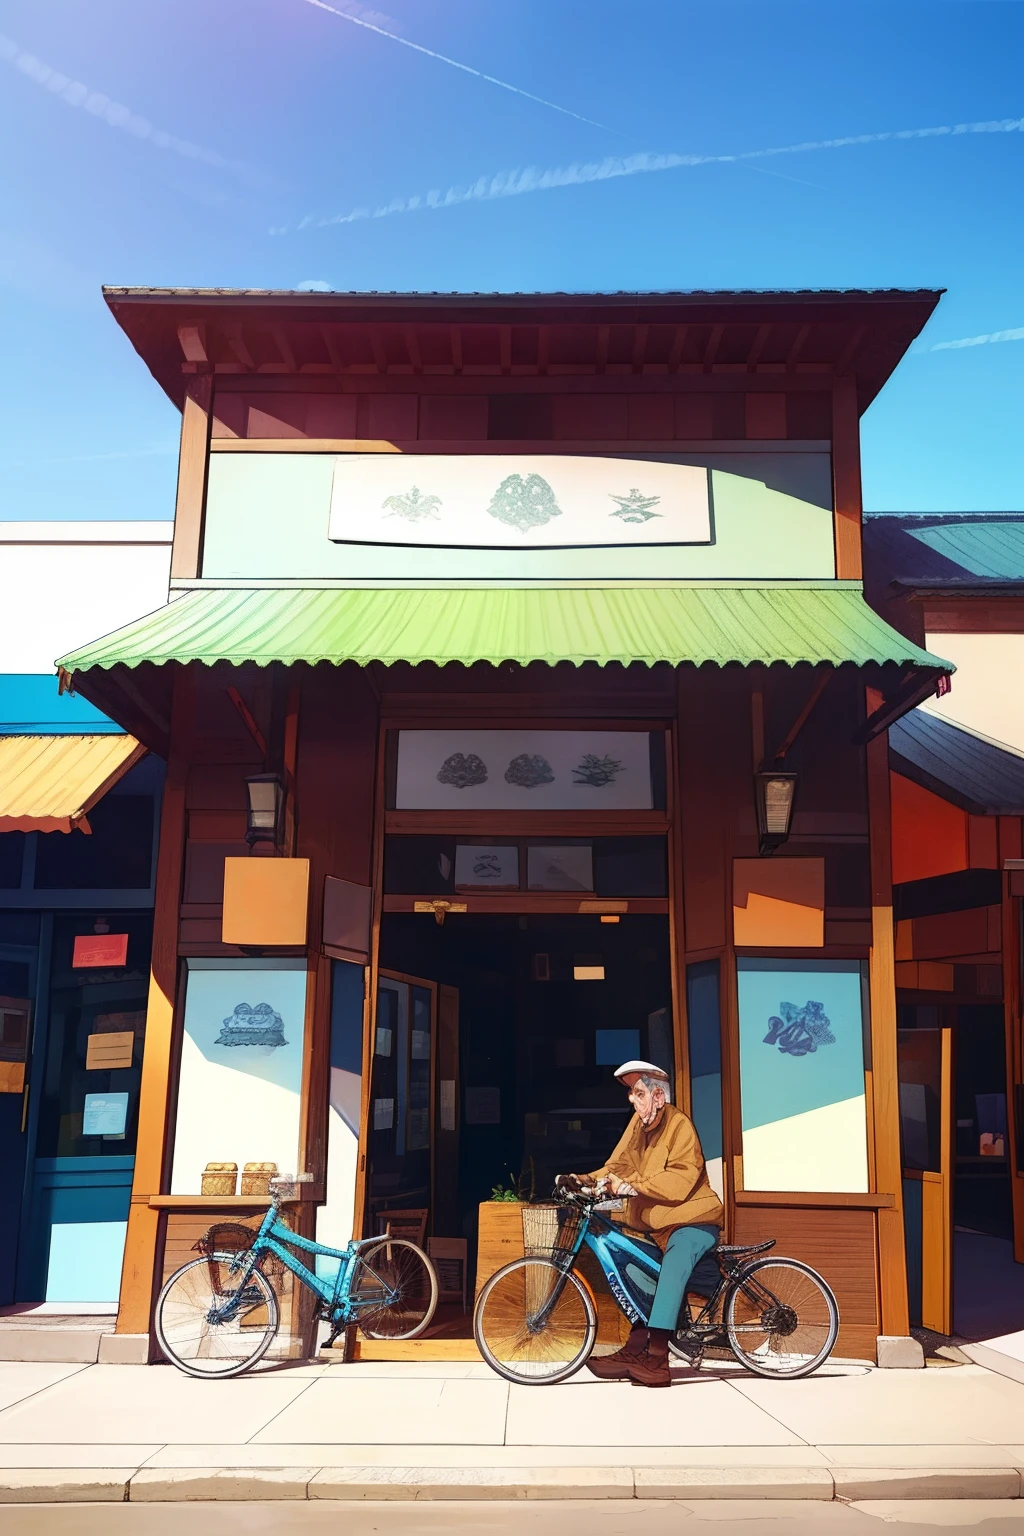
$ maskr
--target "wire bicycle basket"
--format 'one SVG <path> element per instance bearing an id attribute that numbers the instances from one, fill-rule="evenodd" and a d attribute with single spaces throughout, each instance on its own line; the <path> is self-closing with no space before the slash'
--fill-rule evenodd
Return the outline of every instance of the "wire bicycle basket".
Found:
<path id="1" fill-rule="evenodd" d="M 554 1203 L 524 1205 L 521 1212 L 525 1255 L 532 1257 L 547 1258 L 563 1268 L 570 1263 L 587 1218 L 585 1213 L 573 1206 Z"/>

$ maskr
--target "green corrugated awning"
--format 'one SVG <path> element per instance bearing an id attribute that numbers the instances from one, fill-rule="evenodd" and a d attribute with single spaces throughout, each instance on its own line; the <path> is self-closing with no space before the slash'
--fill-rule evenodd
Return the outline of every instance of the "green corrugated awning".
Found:
<path id="1" fill-rule="evenodd" d="M 328 662 L 470 664 L 477 662 L 639 664 L 898 664 L 940 673 L 953 669 L 891 629 L 866 603 L 858 587 L 828 586 L 573 586 L 534 588 L 199 589 L 189 592 L 166 607 L 60 659 L 63 674 L 173 662 L 283 664 Z"/>

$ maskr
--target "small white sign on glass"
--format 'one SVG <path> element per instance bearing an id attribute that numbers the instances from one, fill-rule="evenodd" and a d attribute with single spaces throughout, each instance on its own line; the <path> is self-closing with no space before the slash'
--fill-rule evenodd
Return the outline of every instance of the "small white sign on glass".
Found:
<path id="1" fill-rule="evenodd" d="M 333 541 L 427 547 L 500 548 L 593 547 L 711 543 L 712 526 L 708 468 L 641 458 L 559 455 L 458 455 L 342 454 L 335 461 L 328 534 Z"/>
<path id="2" fill-rule="evenodd" d="M 517 846 L 486 845 L 469 845 L 459 844 L 456 848 L 455 871 L 455 886 L 460 889 L 482 888 L 519 889 L 519 854 Z"/>
<path id="3" fill-rule="evenodd" d="M 593 870 L 592 847 L 588 844 L 570 844 L 561 846 L 532 845 L 528 848 L 527 867 L 529 889 L 556 892 L 591 892 L 593 888 Z"/>

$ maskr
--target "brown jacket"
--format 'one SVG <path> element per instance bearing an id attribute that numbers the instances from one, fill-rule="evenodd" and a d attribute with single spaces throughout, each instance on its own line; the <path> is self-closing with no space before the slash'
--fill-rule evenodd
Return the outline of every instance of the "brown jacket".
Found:
<path id="1" fill-rule="evenodd" d="M 690 1118 L 673 1104 L 666 1104 L 661 1116 L 649 1130 L 635 1113 L 605 1166 L 589 1176 L 595 1179 L 613 1174 L 637 1189 L 637 1197 L 627 1200 L 627 1219 L 631 1225 L 649 1230 L 662 1248 L 675 1228 L 695 1224 L 724 1225 L 724 1210 L 708 1179 L 699 1139 Z"/>

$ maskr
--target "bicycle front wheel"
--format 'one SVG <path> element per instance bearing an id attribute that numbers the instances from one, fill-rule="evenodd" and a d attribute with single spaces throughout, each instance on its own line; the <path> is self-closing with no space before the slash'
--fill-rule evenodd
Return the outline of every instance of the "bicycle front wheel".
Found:
<path id="1" fill-rule="evenodd" d="M 543 1258 L 527 1257 L 512 1262 L 493 1275 L 482 1289 L 474 1311 L 474 1337 L 484 1359 L 504 1380 L 526 1385 L 552 1384 L 565 1380 L 581 1368 L 592 1351 L 597 1331 L 597 1316 L 589 1292 L 576 1275 Z"/>
<path id="2" fill-rule="evenodd" d="M 353 1319 L 366 1337 L 399 1341 L 415 1338 L 427 1328 L 433 1317 L 438 1297 L 438 1282 L 432 1263 L 422 1250 L 407 1240 L 387 1238 L 361 1252 L 350 1296 L 354 1306 Z"/>
<path id="3" fill-rule="evenodd" d="M 798 1261 L 784 1258 L 763 1258 L 745 1267 L 729 1291 L 724 1310 L 724 1321 L 729 1344 L 737 1360 L 754 1373 L 767 1378 L 796 1378 L 810 1375 L 828 1358 L 836 1342 L 840 1318 L 835 1297 L 826 1282 L 810 1267 Z"/>
<path id="4" fill-rule="evenodd" d="M 233 1269 L 240 1256 L 220 1253 L 192 1260 L 171 1275 L 160 1292 L 155 1311 L 155 1328 L 158 1342 L 166 1358 L 181 1371 L 199 1378 L 227 1378 L 240 1375 L 258 1362 L 268 1350 L 279 1327 L 279 1304 L 272 1285 L 259 1270 L 253 1270 L 243 1282 Z"/>

